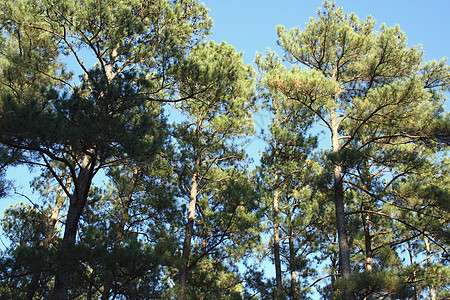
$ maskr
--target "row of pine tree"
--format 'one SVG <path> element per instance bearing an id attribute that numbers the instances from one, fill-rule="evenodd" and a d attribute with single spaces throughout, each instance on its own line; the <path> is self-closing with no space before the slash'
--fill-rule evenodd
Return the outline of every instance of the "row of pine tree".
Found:
<path id="1" fill-rule="evenodd" d="M 445 96 L 450 90 L 450 70 L 445 60 L 425 62 L 420 48 L 407 46 L 406 37 L 399 27 L 377 26 L 372 18 L 361 19 L 326 0 L 304 29 L 277 27 L 282 56 L 270 51 L 256 56 L 255 67 L 243 64 L 242 55 L 229 44 L 206 41 L 213 23 L 204 5 L 195 0 L 65 0 L 0 0 L 0 192 L 4 197 L 13 191 L 4 176 L 9 167 L 27 165 L 35 176 L 32 187 L 40 196 L 8 208 L 0 222 L 4 237 L 0 261 L 0 299 L 308 299 L 320 297 L 324 299 L 443 299 L 450 296 L 449 233 L 450 207 L 449 118 L 444 109 Z M 264 139 L 261 160 L 255 162 L 245 153 L 251 138 Z M 255 131 L 254 114 L 260 110 L 270 116 L 270 124 L 261 132 Z"/>

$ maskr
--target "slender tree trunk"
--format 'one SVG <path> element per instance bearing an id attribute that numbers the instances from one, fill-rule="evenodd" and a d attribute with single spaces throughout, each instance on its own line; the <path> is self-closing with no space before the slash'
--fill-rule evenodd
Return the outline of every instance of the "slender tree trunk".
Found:
<path id="1" fill-rule="evenodd" d="M 339 252 L 340 270 L 343 278 L 347 280 L 351 278 L 350 259 L 350 250 L 346 231 L 344 206 L 343 195 L 342 172 L 340 166 L 335 166 L 334 175 L 335 185 L 335 198 L 336 220 L 336 224 L 338 235 Z"/>
<path id="2" fill-rule="evenodd" d="M 57 221 L 58 221 L 60 211 L 68 195 L 64 194 L 62 196 L 63 190 L 62 186 L 59 186 L 57 191 L 56 198 L 56 202 L 49 219 L 43 244 L 44 249 L 49 249 L 51 240 L 52 240 Z M 41 274 L 40 270 L 33 275 L 32 279 L 28 288 L 26 299 L 28 300 L 32 300 L 39 286 L 39 283 Z M 66 184 L 66 190 L 70 189 L 71 181 L 71 177 L 68 177 Z"/>
<path id="3" fill-rule="evenodd" d="M 427 256 L 427 267 L 430 267 L 431 263 L 431 251 L 430 244 L 429 240 L 427 236 L 424 236 L 424 240 L 426 248 Z M 430 288 L 430 300 L 436 300 L 436 293 L 434 285 L 431 285 Z"/>
<path id="4" fill-rule="evenodd" d="M 418 300 L 418 295 L 416 285 L 417 287 L 416 280 L 416 271 L 415 268 L 412 275 L 412 281 L 414 282 L 413 286 L 414 294 L 414 300 Z M 413 267 L 414 261 L 413 251 L 412 248 L 411 243 L 412 242 L 408 241 L 408 251 L 410 262 L 411 267 Z"/>
<path id="5" fill-rule="evenodd" d="M 351 276 L 350 257 L 350 249 L 346 229 L 345 220 L 344 199 L 342 166 L 340 162 L 337 162 L 334 166 L 334 196 L 336 220 L 336 226 L 338 235 L 339 253 L 339 258 L 341 277 L 346 280 L 350 280 Z M 331 111 L 330 118 L 332 128 L 332 148 L 334 153 L 338 153 L 340 150 L 337 118 L 333 110 Z M 344 299 L 352 299 L 351 293 L 344 292 Z"/>
<path id="6" fill-rule="evenodd" d="M 75 245 L 78 225 L 81 215 L 86 203 L 93 176 L 93 166 L 95 162 L 91 156 L 85 153 L 81 164 L 79 173 L 75 181 L 75 192 L 71 198 L 65 226 L 65 229 L 63 238 L 58 256 L 57 269 L 55 279 L 55 283 L 52 300 L 67 300 L 70 281 L 70 275 L 77 262 L 74 258 L 71 252 Z"/>
<path id="7" fill-rule="evenodd" d="M 279 188 L 279 178 L 277 162 L 280 154 L 280 147 L 279 142 L 280 141 L 276 140 L 274 157 L 275 161 L 274 168 L 274 180 L 272 188 L 273 190 L 273 235 L 274 239 L 273 244 L 273 251 L 275 267 L 276 282 L 276 286 L 280 293 L 283 293 L 282 274 L 281 268 L 280 249 L 279 222 L 279 197 L 280 193 Z M 276 110 L 276 115 L 278 115 L 278 110 Z"/>
<path id="8" fill-rule="evenodd" d="M 372 246 L 372 237 L 370 233 L 370 214 L 364 214 L 363 212 L 362 217 L 362 221 L 364 229 L 365 243 L 365 271 L 368 272 L 372 272 L 373 255 Z"/>
<path id="9" fill-rule="evenodd" d="M 289 226 L 289 258 L 290 262 L 289 265 L 291 278 L 290 295 L 290 299 L 299 299 L 299 297 L 297 289 L 297 284 L 296 280 L 298 276 L 295 272 L 294 265 L 294 261 L 296 257 L 296 254 L 294 242 L 294 238 L 295 238 L 293 234 L 292 221 Z"/>
<path id="10" fill-rule="evenodd" d="M 200 165 L 200 159 L 201 158 L 197 157 L 194 168 L 194 171 L 191 179 L 190 198 L 188 213 L 188 220 L 186 225 L 185 234 L 182 253 L 182 260 L 179 273 L 179 278 L 180 290 L 179 299 L 186 299 L 186 289 L 189 257 L 190 255 L 192 237 L 195 219 L 196 207 L 198 188 L 198 180 Z"/>
<path id="11" fill-rule="evenodd" d="M 279 209 L 279 190 L 275 189 L 274 193 L 273 202 L 273 226 L 274 242 L 273 249 L 275 266 L 276 280 L 276 285 L 280 292 L 283 292 L 282 279 L 281 265 L 280 254 L 280 248 L 279 225 L 278 217 Z M 275 177 L 278 178 L 277 174 Z"/>
<path id="12" fill-rule="evenodd" d="M 372 241 L 372 237 L 370 233 L 370 214 L 366 213 L 366 214 L 362 213 L 361 215 L 364 232 L 365 250 L 365 260 L 364 265 L 366 273 L 367 272 L 372 272 L 373 268 L 372 266 L 373 260 Z M 368 296 L 363 299 L 365 300 L 369 300 L 373 299 L 372 295 L 368 295 Z"/>

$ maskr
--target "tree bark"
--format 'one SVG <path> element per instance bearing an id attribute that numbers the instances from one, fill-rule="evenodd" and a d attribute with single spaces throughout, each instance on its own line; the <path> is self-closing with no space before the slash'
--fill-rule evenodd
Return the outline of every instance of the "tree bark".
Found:
<path id="1" fill-rule="evenodd" d="M 274 193 L 273 196 L 273 232 L 274 238 L 273 251 L 275 267 L 276 281 L 276 286 L 280 293 L 284 292 L 283 291 L 282 276 L 281 266 L 280 251 L 279 223 L 278 217 L 279 211 L 279 193 L 280 195 L 279 186 L 279 178 L 277 162 L 280 154 L 280 146 L 278 140 L 276 140 L 275 149 L 275 153 L 274 176 L 274 180 L 272 188 Z M 276 113 L 278 116 L 278 109 Z"/>
<path id="2" fill-rule="evenodd" d="M 295 238 L 292 226 L 292 221 L 289 226 L 289 257 L 290 263 L 289 265 L 291 278 L 290 295 L 290 299 L 299 299 L 296 280 L 298 276 L 295 271 L 294 266 L 294 261 L 296 257 L 296 252 L 294 242 L 294 238 Z"/>
<path id="3" fill-rule="evenodd" d="M 278 219 L 279 207 L 279 191 L 277 188 L 274 192 L 273 205 L 273 220 L 274 242 L 274 259 L 275 265 L 276 281 L 276 285 L 280 292 L 283 292 L 282 279 L 281 265 L 280 254 L 280 248 L 279 225 Z M 276 178 L 279 176 L 275 176 Z"/>
<path id="4" fill-rule="evenodd" d="M 78 225 L 81 215 L 86 203 L 93 176 L 93 169 L 95 162 L 91 155 L 85 154 L 83 158 L 77 178 L 74 180 L 75 186 L 75 191 L 71 198 L 65 226 L 65 229 L 63 238 L 58 256 L 57 269 L 55 279 L 55 283 L 52 300 L 67 300 L 70 283 L 70 275 L 77 262 L 72 253 L 71 252 L 75 245 Z"/>
<path id="5" fill-rule="evenodd" d="M 373 268 L 372 266 L 373 260 L 372 241 L 372 237 L 370 233 L 370 214 L 366 213 L 362 213 L 361 215 L 364 232 L 365 250 L 365 260 L 364 265 L 366 273 L 367 272 L 372 272 Z M 365 300 L 369 300 L 373 299 L 372 295 L 368 295 L 368 296 L 363 299 Z"/>
<path id="6" fill-rule="evenodd" d="M 342 172 L 340 166 L 335 166 L 334 175 L 335 198 L 336 220 L 336 224 L 338 235 L 338 239 L 340 258 L 340 271 L 344 279 L 350 279 L 351 275 L 350 264 L 350 252 L 346 230 L 345 221 L 345 217 L 343 195 Z"/>
<path id="7" fill-rule="evenodd" d="M 336 220 L 336 227 L 338 235 L 339 254 L 339 258 L 341 277 L 346 280 L 350 280 L 351 276 L 350 257 L 350 247 L 349 247 L 345 221 L 344 197 L 343 184 L 342 162 L 335 162 L 334 169 L 334 196 Z M 338 128 L 339 127 L 335 113 L 332 110 L 330 115 L 332 142 L 332 149 L 334 153 L 338 153 L 340 150 Z M 344 291 L 344 299 L 353 299 L 350 293 Z"/>
<path id="8" fill-rule="evenodd" d="M 427 258 L 427 266 L 428 268 L 431 264 L 431 251 L 430 244 L 429 240 L 427 236 L 424 236 L 424 240 L 426 248 Z M 430 288 L 430 299 L 432 300 L 436 300 L 436 293 L 434 285 L 431 285 Z"/>
<path id="9" fill-rule="evenodd" d="M 370 214 L 366 213 L 366 214 L 362 213 L 362 221 L 364 229 L 365 241 L 365 271 L 368 272 L 372 272 L 373 255 L 372 246 L 372 237 L 370 233 Z"/>
<path id="10" fill-rule="evenodd" d="M 408 251 L 410 262 L 410 266 L 413 266 L 414 264 L 414 257 L 412 248 L 411 243 L 410 241 L 407 242 L 408 246 Z M 417 284 L 414 284 L 413 286 L 414 296 L 414 300 L 418 300 Z M 416 282 L 416 270 L 414 269 L 412 276 L 412 281 L 415 282 Z"/>
<path id="11" fill-rule="evenodd" d="M 196 207 L 198 188 L 198 180 L 200 164 L 200 159 L 197 157 L 194 168 L 194 171 L 191 179 L 190 198 L 188 213 L 188 220 L 186 226 L 184 242 L 183 241 L 182 259 L 179 274 L 179 299 L 186 300 L 186 292 L 187 278 L 189 257 L 190 255 L 192 237 L 195 219 Z"/>

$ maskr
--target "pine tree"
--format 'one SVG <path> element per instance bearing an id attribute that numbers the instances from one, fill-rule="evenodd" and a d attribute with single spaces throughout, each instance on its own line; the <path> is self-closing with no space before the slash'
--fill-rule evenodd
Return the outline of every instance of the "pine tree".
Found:
<path id="1" fill-rule="evenodd" d="M 342 278 L 348 282 L 352 277 L 351 256 L 351 247 L 345 207 L 352 202 L 344 192 L 346 173 L 353 167 L 364 150 L 374 144 L 398 141 L 417 141 L 425 137 L 418 132 L 426 132 L 430 119 L 439 118 L 442 110 L 443 92 L 448 86 L 448 68 L 441 63 L 432 63 L 422 64 L 422 53 L 415 47 L 409 48 L 406 43 L 406 37 L 398 26 L 393 27 L 381 26 L 379 32 L 374 31 L 375 21 L 370 17 L 363 21 L 353 14 L 345 14 L 342 9 L 326 1 L 319 11 L 317 19 L 311 19 L 304 30 L 294 28 L 288 31 L 282 26 L 278 26 L 279 44 L 285 52 L 285 60 L 295 65 L 290 70 L 283 66 L 268 67 L 264 83 L 268 89 L 283 94 L 286 98 L 297 102 L 314 113 L 316 117 L 327 128 L 330 135 L 331 149 L 329 156 L 329 161 L 333 168 L 334 184 L 334 199 L 339 248 L 339 265 Z M 351 292 L 344 289 L 345 299 L 352 298 Z M 372 134 L 366 135 L 366 130 Z"/>
<path id="2" fill-rule="evenodd" d="M 250 211 L 242 203 L 247 199 L 245 188 L 252 188 L 245 182 L 246 178 L 241 175 L 244 155 L 241 145 L 244 140 L 253 130 L 253 90 L 252 68 L 243 64 L 241 54 L 236 52 L 234 48 L 224 43 L 218 44 L 211 42 L 200 45 L 192 50 L 188 60 L 176 68 L 180 77 L 179 93 L 181 98 L 191 94 L 197 95 L 185 102 L 181 102 L 177 107 L 187 120 L 176 125 L 175 135 L 180 153 L 180 175 L 183 197 L 189 199 L 188 213 L 179 272 L 179 299 L 185 299 L 193 286 L 189 274 L 197 265 L 200 258 L 207 258 L 213 253 L 220 253 L 219 249 L 229 242 L 236 243 L 239 235 L 234 236 L 233 231 L 244 233 L 244 225 L 235 224 L 241 220 L 245 221 Z M 192 251 L 195 240 L 201 245 L 197 259 L 193 258 Z M 219 255 L 215 260 L 219 262 L 223 259 Z M 234 185 L 235 191 L 229 190 Z M 224 197 L 225 192 L 229 197 Z"/>
<path id="3" fill-rule="evenodd" d="M 66 172 L 72 177 L 73 191 L 64 190 L 70 201 L 58 262 L 53 299 L 67 299 L 70 283 L 70 271 L 78 263 L 72 259 L 79 221 L 86 204 L 93 178 L 98 170 L 127 157 L 153 157 L 166 137 L 160 103 L 179 100 L 167 97 L 174 84 L 169 72 L 172 65 L 184 57 L 186 52 L 206 34 L 211 24 L 204 7 L 195 1 L 163 1 L 144 3 L 140 1 L 116 1 L 99 3 L 95 1 L 22 1 L 2 1 L 0 5 L 2 12 L 1 83 L 2 87 L 1 114 L 2 131 L 0 142 L 9 147 L 27 151 L 29 162 L 42 162 L 50 168 L 51 161 L 58 161 L 66 165 Z M 83 73 L 80 84 L 76 84 L 60 59 L 65 56 L 74 58 Z M 65 185 L 55 172 L 49 168 L 63 189 Z M 92 68 L 86 61 L 90 59 L 96 63 Z"/>

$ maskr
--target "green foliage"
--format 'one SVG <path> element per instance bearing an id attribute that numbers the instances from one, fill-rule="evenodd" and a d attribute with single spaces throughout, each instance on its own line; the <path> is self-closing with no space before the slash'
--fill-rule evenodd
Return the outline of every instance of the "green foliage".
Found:
<path id="1" fill-rule="evenodd" d="M 38 271 L 43 273 L 42 279 L 43 285 L 38 292 L 42 297 L 49 296 L 48 289 L 45 289 L 44 284 L 52 281 L 51 275 L 54 271 L 53 266 L 50 262 L 54 261 L 55 257 L 55 252 L 44 249 L 42 241 L 46 231 L 47 217 L 47 211 L 21 203 L 10 207 L 5 212 L 1 222 L 2 229 L 7 240 L 9 246 L 2 254 L 2 258 L 0 261 L 0 279 L 1 285 L 5 287 L 0 290 L 0 299 L 17 298 L 25 298 L 28 284 L 34 272 Z"/>
<path id="2" fill-rule="evenodd" d="M 24 1 L 17 3 L 2 0 L 2 35 L 4 39 L 2 71 L 3 84 L 1 106 L 2 120 L 2 142 L 10 146 L 43 152 L 59 156 L 70 148 L 73 152 L 95 148 L 101 163 L 120 153 L 148 155 L 154 153 L 164 136 L 164 128 L 161 124 L 159 105 L 147 100 L 162 100 L 173 85 L 169 72 L 170 67 L 182 59 L 188 49 L 194 45 L 208 32 L 211 20 L 207 17 L 205 8 L 194 1 L 160 1 L 144 4 L 139 1 L 115 1 L 98 3 L 94 1 L 65 1 Z M 59 57 L 73 55 L 84 73 L 80 79 L 82 85 L 76 86 Z M 83 47 L 87 49 L 88 58 L 97 62 L 92 68 L 83 61 Z M 28 74 L 29 80 L 22 81 L 23 74 Z M 19 79 L 11 78 L 10 74 L 16 74 Z M 22 130 L 17 133 L 17 124 Z"/>
<path id="3" fill-rule="evenodd" d="M 197 264 L 193 270 L 192 270 L 195 274 L 189 282 L 188 295 L 188 299 L 242 299 L 242 295 L 244 287 L 240 282 L 240 279 L 233 267 L 229 267 L 222 264 L 219 264 L 207 259 L 203 259 L 201 263 Z"/>
<path id="4" fill-rule="evenodd" d="M 358 298 L 362 299 L 366 297 L 389 299 L 409 299 L 414 295 L 411 286 L 405 280 L 405 278 L 400 277 L 394 271 L 383 271 L 365 272 L 354 275 L 350 281 L 346 281 L 342 279 L 336 281 L 334 289 L 337 290 L 348 290 L 353 291 Z M 328 295 L 332 299 L 341 299 L 340 296 L 335 294 L 336 295 Z"/>
<path id="5" fill-rule="evenodd" d="M 93 177 L 102 168 L 121 164 L 132 159 L 141 163 L 151 161 L 165 145 L 167 134 L 162 108 L 164 102 L 174 100 L 176 83 L 172 67 L 184 59 L 190 50 L 208 33 L 211 22 L 204 6 L 196 1 L 121 1 L 39 1 L 24 0 L 18 2 L 0 1 L 1 25 L 0 123 L 2 128 L 0 142 L 8 147 L 26 151 L 25 163 L 45 166 L 67 195 L 70 203 L 64 225 L 64 235 L 57 255 L 55 292 L 66 298 L 69 272 L 73 271 L 71 297 L 92 294 L 93 285 L 77 285 L 78 277 L 74 274 L 83 274 L 84 270 L 78 261 L 89 261 L 91 257 L 83 247 L 83 241 L 76 238 L 78 224 L 84 209 L 90 210 L 89 206 L 98 201 L 99 196 L 92 187 L 92 199 L 88 199 Z M 162 211 L 172 206 L 153 194 L 151 202 L 141 208 L 153 205 Z M 70 58 L 82 72 L 79 80 L 75 80 L 65 64 Z M 111 226 L 112 230 L 122 234 L 127 221 L 125 215 L 118 228 Z M 97 233 L 87 226 L 83 239 L 90 235 L 102 237 L 105 232 Z M 61 203 L 57 200 L 52 212 L 58 220 Z M 30 284 L 30 293 L 42 274 L 38 272 Z M 103 280 L 105 285 L 110 284 L 111 271 Z M 146 250 L 138 244 L 136 255 Z M 56 169 L 56 160 L 64 165 Z M 110 287 L 102 291 L 106 298 Z M 156 188 L 146 192 L 158 192 Z M 161 224 L 152 224 L 154 229 Z M 51 229 L 50 220 L 47 225 Z"/>
<path id="6" fill-rule="evenodd" d="M 27 242 L 29 246 L 36 244 L 43 239 L 46 227 L 46 212 L 41 211 L 35 207 L 21 203 L 20 203 L 15 206 L 11 206 L 6 210 L 2 219 L 2 228 L 5 233 L 5 236 L 14 244 L 18 246 L 20 245 L 25 246 Z"/>
<path id="7" fill-rule="evenodd" d="M 0 258 L 0 299 L 49 298 L 65 273 L 69 276 L 68 299 L 171 299 L 180 298 L 181 268 L 186 266 L 187 278 L 184 291 L 187 299 L 308 299 L 317 290 L 324 299 L 345 299 L 349 293 L 359 299 L 416 299 L 449 297 L 448 247 L 450 232 L 448 133 L 449 123 L 442 106 L 450 89 L 450 70 L 445 60 L 424 62 L 420 47 L 410 47 L 400 27 L 377 26 L 373 18 L 360 19 L 327 0 L 303 29 L 277 27 L 283 58 L 269 50 L 255 58 L 261 76 L 255 88 L 255 71 L 230 44 L 204 41 L 213 24 L 203 4 L 195 0 L 110 0 L 106 1 L 0 0 L 0 198 L 11 188 L 3 176 L 8 167 L 21 163 L 36 166 L 40 173 L 31 185 L 40 195 L 36 205 L 18 204 L 7 209 L 0 223 L 6 242 Z M 260 135 L 267 144 L 259 166 L 251 174 L 245 144 L 255 134 L 253 116 L 259 107 L 257 96 L 272 119 L 267 132 Z M 342 278 L 342 242 L 335 229 L 342 225 L 347 233 L 351 268 L 350 280 Z M 281 284 L 271 277 L 272 272 L 261 267 L 278 258 L 281 264 Z M 316 133 L 322 124 L 331 143 L 329 150 L 318 149 L 324 142 Z M 337 195 L 342 184 L 344 222 L 339 224 Z M 93 179 L 98 173 L 106 175 L 104 184 Z M 168 124 L 174 111 L 181 117 Z"/>
<path id="8" fill-rule="evenodd" d="M 83 261 L 89 272 L 84 274 L 80 286 L 85 287 L 95 282 L 95 286 L 101 286 L 112 289 L 108 293 L 115 295 L 160 298 L 168 287 L 163 284 L 164 269 L 175 263 L 176 237 L 171 234 L 168 228 L 176 225 L 180 216 L 175 206 L 171 184 L 170 169 L 164 159 L 160 158 L 152 163 L 110 169 L 109 175 L 112 185 L 110 189 L 99 195 L 99 200 L 83 215 L 80 247 L 84 250 Z"/>

